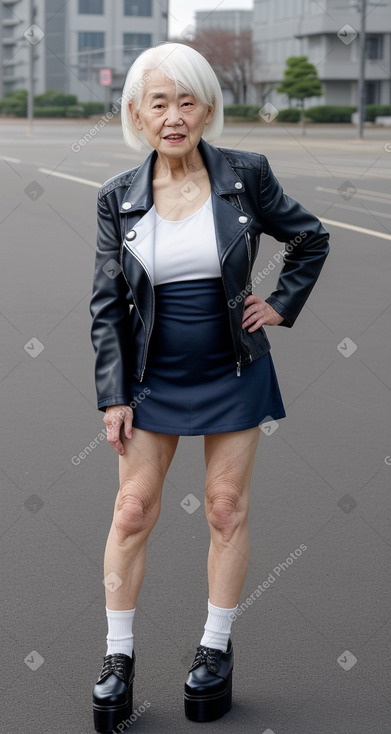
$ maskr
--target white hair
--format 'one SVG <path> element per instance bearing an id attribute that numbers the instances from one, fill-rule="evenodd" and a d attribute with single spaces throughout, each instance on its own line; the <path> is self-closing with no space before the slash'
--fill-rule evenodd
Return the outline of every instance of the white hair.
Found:
<path id="1" fill-rule="evenodd" d="M 214 113 L 210 123 L 206 124 L 204 138 L 210 141 L 217 139 L 222 133 L 224 121 L 223 97 L 220 85 L 216 75 L 208 61 L 198 52 L 190 46 L 179 43 L 164 43 L 155 47 L 149 48 L 140 54 L 129 69 L 122 94 L 121 109 L 122 129 L 126 144 L 133 149 L 140 150 L 147 144 L 140 137 L 140 132 L 134 124 L 128 102 L 132 102 L 136 110 L 140 109 L 144 85 L 149 80 L 147 72 L 159 68 L 166 77 L 175 82 L 178 91 L 186 91 L 206 105 L 214 108 Z"/>

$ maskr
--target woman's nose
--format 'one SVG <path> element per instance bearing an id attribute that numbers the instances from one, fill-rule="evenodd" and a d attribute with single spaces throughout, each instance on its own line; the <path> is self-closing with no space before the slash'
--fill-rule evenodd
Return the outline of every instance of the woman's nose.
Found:
<path id="1" fill-rule="evenodd" d="M 178 107 L 173 106 L 168 108 L 167 112 L 167 116 L 165 122 L 166 127 L 171 127 L 177 125 L 183 125 L 183 120 L 182 120 L 180 111 Z"/>

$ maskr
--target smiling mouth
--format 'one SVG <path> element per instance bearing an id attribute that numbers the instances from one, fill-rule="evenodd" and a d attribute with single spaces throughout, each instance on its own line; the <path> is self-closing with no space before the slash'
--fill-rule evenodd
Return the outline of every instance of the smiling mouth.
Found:
<path id="1" fill-rule="evenodd" d="M 165 140 L 180 140 L 186 137 L 185 136 L 184 134 L 171 134 L 164 137 Z"/>

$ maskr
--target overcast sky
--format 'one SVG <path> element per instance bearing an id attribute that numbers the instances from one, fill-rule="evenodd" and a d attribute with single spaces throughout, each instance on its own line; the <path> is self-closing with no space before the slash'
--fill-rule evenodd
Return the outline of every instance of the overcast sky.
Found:
<path id="1" fill-rule="evenodd" d="M 195 20 L 194 11 L 203 10 L 208 10 L 211 12 L 216 9 L 222 10 L 235 9 L 253 9 L 253 0 L 170 0 L 169 5 L 169 37 L 178 36 L 188 25 L 194 25 Z"/>

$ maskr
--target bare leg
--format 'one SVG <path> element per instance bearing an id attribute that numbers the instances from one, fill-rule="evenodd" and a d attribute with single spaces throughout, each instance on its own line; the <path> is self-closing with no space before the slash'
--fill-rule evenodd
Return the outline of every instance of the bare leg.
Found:
<path id="1" fill-rule="evenodd" d="M 205 509 L 211 535 L 208 564 L 209 598 L 213 605 L 225 608 L 232 608 L 236 606 L 246 577 L 249 551 L 248 530 L 248 514 L 251 477 L 260 431 L 257 427 L 248 430 L 205 436 L 206 486 Z"/>
<path id="2" fill-rule="evenodd" d="M 140 588 L 144 577 L 147 541 L 150 533 L 156 522 L 160 512 L 162 488 L 165 476 L 175 452 L 178 442 L 178 436 L 155 433 L 134 428 L 132 440 L 124 439 L 125 454 L 119 457 L 119 473 L 120 487 L 115 503 L 113 519 L 106 545 L 104 561 L 104 573 L 105 579 L 110 572 L 114 572 L 122 582 L 118 587 L 112 590 L 106 586 L 106 607 L 114 610 L 131 609 L 135 607 Z"/>

